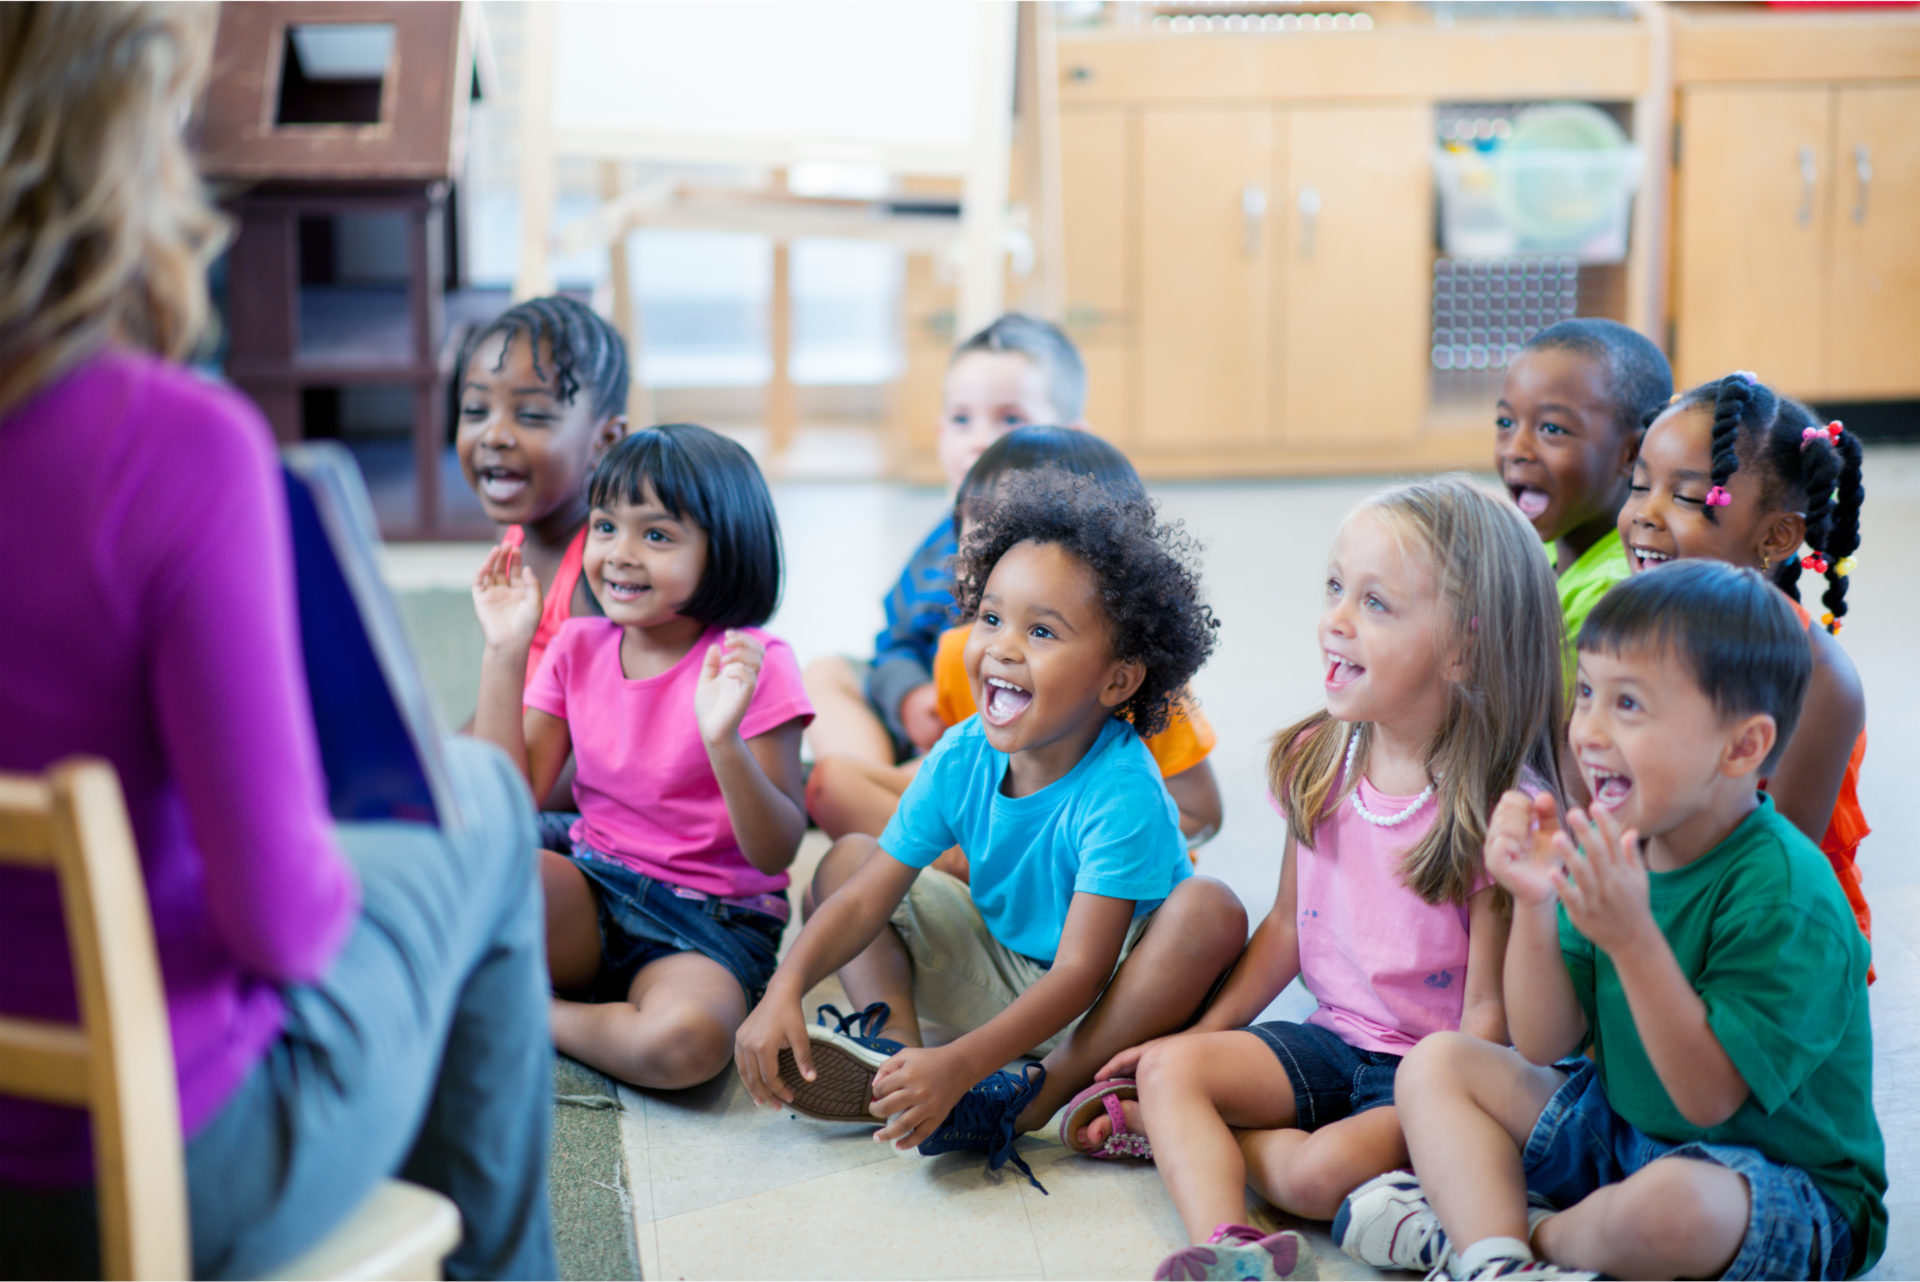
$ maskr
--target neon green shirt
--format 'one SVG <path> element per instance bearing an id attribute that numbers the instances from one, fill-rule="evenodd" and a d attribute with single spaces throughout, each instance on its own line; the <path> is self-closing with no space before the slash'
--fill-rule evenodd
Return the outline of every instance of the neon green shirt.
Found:
<path id="1" fill-rule="evenodd" d="M 1574 563 L 1557 576 L 1557 587 L 1570 648 L 1576 640 L 1580 629 L 1591 610 L 1613 585 L 1629 577 L 1631 569 L 1617 528 L 1597 541 L 1578 557 Z M 1554 544 L 1545 544 L 1549 558 L 1554 556 Z"/>
<path id="2" fill-rule="evenodd" d="M 1649 873 L 1651 911 L 1685 975 L 1706 1005 L 1709 1027 L 1750 1089 L 1750 1095 L 1726 1121 L 1712 1128 L 1695 1127 L 1680 1114 L 1648 1057 L 1612 960 L 1571 925 L 1563 906 L 1559 911 L 1560 943 L 1577 999 L 1587 1018 L 1599 1080 L 1615 1114 L 1651 1137 L 1672 1144 L 1696 1141 L 1753 1148 L 1772 1161 L 1802 1169 L 1845 1213 L 1853 1233 L 1852 1277 L 1872 1267 L 1884 1250 L 1887 1229 L 1885 1151 L 1872 1100 L 1872 1046 L 1866 978 L 1869 950 L 1825 856 L 1762 796 L 1758 807 L 1716 847 L 1680 870 Z"/>

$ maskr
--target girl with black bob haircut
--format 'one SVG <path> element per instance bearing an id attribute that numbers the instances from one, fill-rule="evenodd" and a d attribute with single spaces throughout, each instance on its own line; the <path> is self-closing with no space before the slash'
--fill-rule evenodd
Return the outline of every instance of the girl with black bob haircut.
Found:
<path id="1" fill-rule="evenodd" d="M 743 447 L 697 425 L 648 428 L 613 445 L 591 474 L 582 571 L 605 617 L 570 617 L 554 637 L 529 682 L 528 651 L 540 614 L 540 586 L 511 546 L 496 547 L 474 583 L 474 601 L 487 642 L 474 733 L 503 747 L 538 796 L 548 795 L 571 757 L 578 818 L 539 855 L 554 1044 L 559 1050 L 638 1087 L 675 1090 L 705 1082 L 726 1067 L 735 1030 L 765 988 L 788 917 L 787 872 L 806 828 L 799 756 L 802 730 L 812 715 L 790 645 L 760 629 L 779 603 L 782 579 L 781 539 L 772 500 L 758 468 Z"/>
<path id="2" fill-rule="evenodd" d="M 696 424 L 666 424 L 629 436 L 604 456 L 589 479 L 588 496 L 592 508 L 640 503 L 649 487 L 665 509 L 689 521 L 707 535 L 706 568 L 692 597 L 681 606 L 681 613 L 713 627 L 732 628 L 763 625 L 778 608 L 783 584 L 783 548 L 776 512 L 764 479 L 749 453 L 737 443 Z"/>

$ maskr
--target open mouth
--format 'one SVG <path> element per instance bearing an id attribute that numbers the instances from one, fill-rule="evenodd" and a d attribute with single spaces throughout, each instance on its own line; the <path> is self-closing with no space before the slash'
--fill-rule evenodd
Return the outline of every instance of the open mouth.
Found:
<path id="1" fill-rule="evenodd" d="M 529 481 L 527 475 L 496 468 L 485 468 L 477 471 L 476 476 L 482 497 L 494 503 L 507 504 L 517 498 L 527 489 Z"/>
<path id="2" fill-rule="evenodd" d="M 1629 546 L 1629 558 L 1633 568 L 1638 571 L 1664 564 L 1676 559 L 1672 554 L 1641 546 Z"/>
<path id="3" fill-rule="evenodd" d="M 620 603 L 635 603 L 652 590 L 649 585 L 618 582 L 607 579 L 604 583 L 605 594 L 609 601 Z"/>
<path id="4" fill-rule="evenodd" d="M 1536 520 L 1546 511 L 1551 498 L 1545 491 L 1526 485 L 1510 484 L 1508 488 L 1513 501 L 1523 514 L 1529 521 Z"/>
<path id="5" fill-rule="evenodd" d="M 1598 808 L 1612 810 L 1624 804 L 1632 791 L 1632 780 L 1627 776 L 1589 766 L 1588 771 L 1593 805 Z"/>
<path id="6" fill-rule="evenodd" d="M 986 695 L 983 715 L 990 724 L 1004 726 L 1016 719 L 1032 701 L 1033 695 L 1028 691 L 999 677 L 987 677 L 984 682 Z"/>
<path id="7" fill-rule="evenodd" d="M 1331 690 L 1343 688 L 1359 678 L 1365 671 L 1364 667 L 1337 655 L 1327 655 L 1328 666 L 1324 681 L 1327 688 Z"/>

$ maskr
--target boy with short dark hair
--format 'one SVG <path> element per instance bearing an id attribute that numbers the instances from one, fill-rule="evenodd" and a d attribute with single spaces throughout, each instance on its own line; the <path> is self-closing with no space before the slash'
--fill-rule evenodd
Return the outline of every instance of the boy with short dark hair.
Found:
<path id="1" fill-rule="evenodd" d="M 1811 670 L 1804 634 L 1785 601 L 1756 571 L 1687 560 L 1631 579 L 1606 595 L 1583 626 L 1570 744 L 1594 801 L 1561 832 L 1551 801 L 1507 793 L 1489 825 L 1486 866 L 1516 904 L 1503 976 L 1513 1050 L 1447 1033 L 1424 1040 L 1404 1061 L 1395 1086 L 1415 1174 L 1386 1174 L 1353 1191 L 1333 1227 L 1344 1249 L 1376 1267 L 1440 1268 L 1453 1277 L 1854 1277 L 1875 1264 L 1886 1242 L 1884 1146 L 1873 1110 L 1865 942 L 1821 853 L 1755 789 L 1791 735 Z"/>

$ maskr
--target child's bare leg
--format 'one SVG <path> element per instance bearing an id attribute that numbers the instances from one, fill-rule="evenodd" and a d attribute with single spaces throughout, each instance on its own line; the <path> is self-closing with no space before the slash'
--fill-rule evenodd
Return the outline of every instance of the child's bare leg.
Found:
<path id="1" fill-rule="evenodd" d="M 1180 1028 L 1190 1022 L 1216 981 L 1236 961 L 1247 939 L 1245 910 L 1231 890 L 1211 878 L 1193 877 L 1181 882 L 1160 906 L 1147 929 L 1094 1005 L 1065 1041 L 1043 1059 L 1047 1078 L 1016 1122 L 1016 1133 L 1041 1128 L 1060 1107 L 1091 1082 L 1096 1071 L 1117 1052 Z"/>
<path id="2" fill-rule="evenodd" d="M 873 710 L 854 667 L 843 657 L 831 656 L 815 660 L 803 672 L 803 684 L 816 715 L 804 734 L 816 760 L 832 756 L 852 756 L 877 765 L 894 765 L 894 746 L 890 733 Z"/>
<path id="3" fill-rule="evenodd" d="M 1138 1067 L 1141 1123 L 1154 1148 L 1154 1160 L 1192 1242 L 1201 1243 L 1222 1223 L 1243 1223 L 1246 1218 L 1246 1166 L 1232 1127 L 1277 1127 L 1295 1120 L 1294 1095 L 1284 1069 L 1269 1047 L 1255 1035 L 1239 1031 L 1174 1037 L 1147 1050 Z"/>
<path id="4" fill-rule="evenodd" d="M 1408 1154 L 1395 1108 L 1380 1107 L 1336 1121 L 1311 1132 L 1294 1129 L 1241 1130 L 1237 1137 L 1246 1162 L 1248 1182 L 1266 1200 L 1292 1215 L 1319 1220 L 1332 1220 L 1345 1196 L 1369 1178 L 1407 1165 Z"/>
<path id="5" fill-rule="evenodd" d="M 880 1000 L 889 1006 L 889 1018 L 882 1035 L 910 1047 L 923 1045 L 913 994 L 911 960 L 898 933 L 889 924 L 870 945 L 837 973 L 855 1011 Z M 808 912 L 842 886 L 868 857 L 881 857 L 876 837 L 857 834 L 838 840 L 822 858 L 807 894 L 806 907 Z"/>
<path id="6" fill-rule="evenodd" d="M 904 766 L 880 765 L 854 757 L 832 756 L 817 758 L 806 787 L 807 812 L 831 838 L 837 840 L 852 833 L 881 834 L 917 770 L 917 761 Z"/>
<path id="7" fill-rule="evenodd" d="M 1526 1191 L 1521 1149 L 1551 1097 L 1565 1079 L 1558 1071 L 1533 1065 L 1516 1052 L 1459 1032 L 1442 1032 L 1423 1039 L 1402 1061 L 1395 1080 L 1396 1108 L 1415 1172 L 1455 1251 L 1493 1237 L 1528 1240 Z"/>
<path id="8" fill-rule="evenodd" d="M 567 856 L 544 850 L 540 852 L 539 867 L 545 906 L 546 950 L 551 986 L 563 992 L 588 987 L 598 974 L 602 954 L 595 893 L 585 875 Z"/>
<path id="9" fill-rule="evenodd" d="M 1534 1242 L 1536 1254 L 1557 1264 L 1616 1277 L 1718 1278 L 1738 1254 L 1750 1225 L 1750 1192 L 1744 1176 L 1706 1160 L 1671 1156 L 1657 1160 L 1617 1184 L 1601 1188 L 1571 1208 L 1542 1222 Z"/>
<path id="10" fill-rule="evenodd" d="M 664 957 L 643 966 L 632 981 L 627 1002 L 585 1003 L 555 998 L 549 1020 L 557 1049 L 633 1085 L 659 1089 L 678 1089 L 699 1084 L 719 1074 L 731 1061 L 734 1034 L 747 1014 L 746 998 L 736 977 L 721 964 L 701 954 L 689 952 Z"/>

